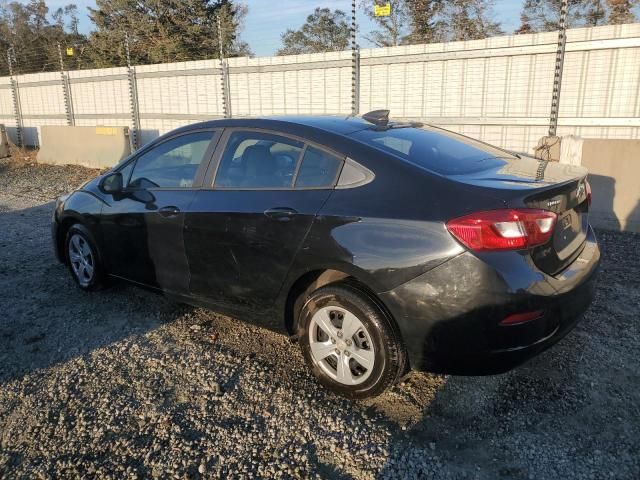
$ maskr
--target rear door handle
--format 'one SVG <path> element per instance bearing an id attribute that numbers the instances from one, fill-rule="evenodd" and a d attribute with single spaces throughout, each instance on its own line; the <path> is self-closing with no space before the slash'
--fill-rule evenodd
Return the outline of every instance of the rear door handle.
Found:
<path id="1" fill-rule="evenodd" d="M 264 213 L 267 217 L 272 218 L 279 221 L 288 221 L 298 213 L 295 209 L 287 207 L 276 207 L 265 210 Z"/>
<path id="2" fill-rule="evenodd" d="M 175 216 L 180 213 L 180 209 L 178 207 L 174 206 L 167 206 L 159 209 L 158 212 L 161 216 L 166 217 L 170 217 Z"/>

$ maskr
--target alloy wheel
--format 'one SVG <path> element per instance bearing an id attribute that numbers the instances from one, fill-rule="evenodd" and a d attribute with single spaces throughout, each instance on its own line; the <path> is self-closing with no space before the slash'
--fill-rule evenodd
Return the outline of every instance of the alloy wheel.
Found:
<path id="1" fill-rule="evenodd" d="M 85 286 L 89 285 L 93 279 L 95 268 L 95 257 L 92 248 L 86 239 L 81 235 L 76 233 L 71 236 L 68 243 L 68 248 L 69 260 L 73 271 L 81 286 Z"/>
<path id="2" fill-rule="evenodd" d="M 318 310 L 312 317 L 309 330 L 309 343 L 312 358 L 324 373 L 335 381 L 345 385 L 356 385 L 362 383 L 371 375 L 375 361 L 375 349 L 370 335 L 362 321 L 355 315 L 342 307 L 328 306 Z"/>

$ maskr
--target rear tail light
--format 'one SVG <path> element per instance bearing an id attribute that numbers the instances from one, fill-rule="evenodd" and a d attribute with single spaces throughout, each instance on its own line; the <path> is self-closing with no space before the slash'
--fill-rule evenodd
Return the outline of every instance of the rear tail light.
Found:
<path id="1" fill-rule="evenodd" d="M 585 181 L 586 198 L 587 198 L 588 205 L 591 206 L 592 200 L 592 191 L 590 183 L 587 181 Z"/>
<path id="2" fill-rule="evenodd" d="M 451 234 L 470 250 L 478 251 L 512 250 L 530 248 L 547 243 L 553 232 L 557 217 L 555 213 L 546 210 L 528 209 L 505 209 L 480 212 L 451 220 L 447 224 L 447 228 Z"/>
<path id="3" fill-rule="evenodd" d="M 542 310 L 536 310 L 538 311 L 525 312 L 513 314 L 506 317 L 499 323 L 502 325 L 514 325 L 523 323 L 543 317 L 544 311 Z"/>

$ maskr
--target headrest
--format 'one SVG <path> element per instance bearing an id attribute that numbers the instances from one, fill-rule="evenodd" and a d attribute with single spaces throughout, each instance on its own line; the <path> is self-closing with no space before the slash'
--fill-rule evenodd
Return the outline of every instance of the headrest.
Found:
<path id="1" fill-rule="evenodd" d="M 247 175 L 254 176 L 266 175 L 272 173 L 273 169 L 273 158 L 268 146 L 264 145 L 253 145 L 246 148 L 243 154 L 242 159 Z"/>

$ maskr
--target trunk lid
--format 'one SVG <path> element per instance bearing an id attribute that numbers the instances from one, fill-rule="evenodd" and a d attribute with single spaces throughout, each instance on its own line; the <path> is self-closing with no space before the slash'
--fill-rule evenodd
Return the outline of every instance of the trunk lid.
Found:
<path id="1" fill-rule="evenodd" d="M 538 160 L 528 157 L 498 159 L 494 157 L 487 162 L 487 168 L 463 174 L 448 176 L 453 180 L 482 187 L 493 196 L 503 201 L 506 207 L 517 208 L 532 208 L 552 211 L 557 214 L 557 220 L 552 237 L 549 242 L 531 250 L 531 255 L 536 266 L 546 273 L 552 275 L 556 274 L 572 263 L 582 250 L 587 236 L 588 226 L 588 207 L 586 182 L 587 170 L 580 167 Z"/>

